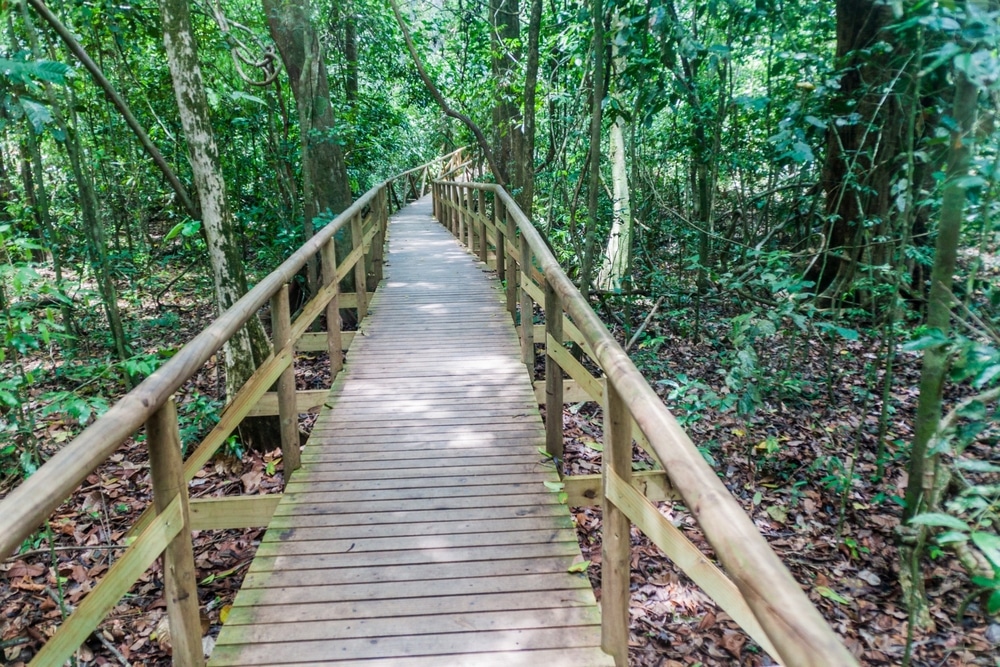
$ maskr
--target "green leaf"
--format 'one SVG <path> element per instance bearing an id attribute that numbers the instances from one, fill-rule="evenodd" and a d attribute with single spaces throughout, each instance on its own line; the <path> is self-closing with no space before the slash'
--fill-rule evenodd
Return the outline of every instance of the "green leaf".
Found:
<path id="1" fill-rule="evenodd" d="M 560 504 L 566 504 L 568 501 L 568 494 L 565 492 L 560 492 L 557 497 Z"/>
<path id="2" fill-rule="evenodd" d="M 905 351 L 918 351 L 933 347 L 947 344 L 949 341 L 939 329 L 931 329 L 926 334 L 921 337 L 905 343 L 901 348 Z"/>
<path id="3" fill-rule="evenodd" d="M 987 604 L 987 610 L 989 614 L 994 615 L 1000 612 L 1000 590 L 995 590 L 988 599 Z"/>
<path id="4" fill-rule="evenodd" d="M 53 117 L 49 108 L 41 104 L 26 98 L 20 98 L 20 104 L 26 116 L 36 133 L 41 133 L 44 129 L 45 125 L 53 121 Z"/>
<path id="5" fill-rule="evenodd" d="M 916 516 L 911 519 L 911 524 L 950 528 L 957 530 L 970 531 L 969 525 L 960 519 L 944 513 L 923 513 Z"/>
<path id="6" fill-rule="evenodd" d="M 580 562 L 574 563 L 567 568 L 567 572 L 572 573 L 583 573 L 587 571 L 591 563 L 588 559 Z"/>
<path id="7" fill-rule="evenodd" d="M 549 459 L 553 458 L 553 455 L 547 451 L 544 447 L 541 446 L 537 448 L 537 450 L 542 456 Z"/>
<path id="8" fill-rule="evenodd" d="M 978 531 L 972 533 L 971 537 L 973 542 L 990 562 L 994 568 L 1000 568 L 1000 535 Z"/>
<path id="9" fill-rule="evenodd" d="M 562 482 L 555 482 L 546 480 L 542 483 L 551 491 L 556 492 L 561 491 L 565 488 L 565 484 Z"/>
<path id="10" fill-rule="evenodd" d="M 845 597 L 828 587 L 824 586 L 820 586 L 815 589 L 817 593 L 823 597 L 831 600 L 840 604 L 850 604 L 851 600 L 849 598 Z"/>
<path id="11" fill-rule="evenodd" d="M 182 232 L 185 222 L 180 222 L 173 227 L 163 238 L 163 242 L 169 241 L 176 237 Z"/>

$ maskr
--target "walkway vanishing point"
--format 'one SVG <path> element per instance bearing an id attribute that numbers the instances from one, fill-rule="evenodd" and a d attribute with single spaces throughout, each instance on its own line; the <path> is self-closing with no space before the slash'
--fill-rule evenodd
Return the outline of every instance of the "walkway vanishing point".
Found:
<path id="1" fill-rule="evenodd" d="M 373 298 L 361 335 L 355 337 L 341 373 L 303 451 L 302 467 L 292 475 L 211 656 L 210 665 L 274 665 L 348 662 L 368 667 L 562 665 L 577 667 L 615 664 L 600 648 L 600 617 L 587 575 L 567 572 L 571 565 L 582 560 L 569 510 L 543 482 L 559 482 L 553 465 L 543 457 L 545 432 L 499 282 L 433 218 L 427 196 L 391 218 L 386 279 Z"/>

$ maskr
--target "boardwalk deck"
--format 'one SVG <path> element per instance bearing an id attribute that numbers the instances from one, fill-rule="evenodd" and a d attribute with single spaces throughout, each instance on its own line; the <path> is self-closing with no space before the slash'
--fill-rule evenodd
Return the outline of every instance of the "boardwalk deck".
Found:
<path id="1" fill-rule="evenodd" d="M 401 211 L 392 219 L 386 280 L 371 302 L 370 312 L 303 453 L 303 466 L 291 478 L 213 652 L 210 665 L 362 664 L 366 666 L 612 665 L 612 659 L 600 650 L 600 619 L 589 580 L 566 570 L 581 557 L 569 511 L 542 482 L 558 480 L 553 470 L 543 465 L 544 430 L 499 285 L 431 216 L 427 198 Z"/>

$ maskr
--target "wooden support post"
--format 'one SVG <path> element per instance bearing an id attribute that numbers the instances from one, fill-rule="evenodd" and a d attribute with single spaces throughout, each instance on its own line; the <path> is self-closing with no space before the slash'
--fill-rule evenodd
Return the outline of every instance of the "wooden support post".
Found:
<path id="1" fill-rule="evenodd" d="M 362 255 L 354 265 L 355 289 L 357 296 L 357 314 L 359 323 L 364 319 L 367 313 L 367 297 L 366 274 L 364 256 Z M 361 248 L 363 245 L 364 237 L 360 212 L 352 218 L 350 223 L 353 249 Z"/>
<path id="2" fill-rule="evenodd" d="M 547 352 L 545 360 L 546 404 L 546 450 L 555 460 L 560 471 L 563 457 L 563 370 L 548 351 L 556 346 L 561 346 L 563 338 L 563 315 L 561 299 L 546 279 L 545 286 L 545 294 L 546 348 Z"/>
<path id="3" fill-rule="evenodd" d="M 384 192 L 379 192 L 374 199 L 373 208 L 373 213 L 374 217 L 373 224 L 377 225 L 378 230 L 373 238 L 372 245 L 373 269 L 374 280 L 376 288 L 382 281 L 384 277 L 384 260 L 385 240 L 387 231 L 388 213 L 385 203 L 385 199 Z"/>
<path id="4" fill-rule="evenodd" d="M 451 223 L 449 227 L 451 233 L 457 237 L 459 228 L 458 188 L 458 185 L 452 185 L 448 187 L 450 188 L 449 204 L 451 211 Z"/>
<path id="5" fill-rule="evenodd" d="M 475 235 L 477 226 L 476 221 L 475 203 L 476 199 L 474 190 L 470 188 L 466 188 L 466 207 L 468 239 L 467 247 L 471 254 L 475 254 Z"/>
<path id="6" fill-rule="evenodd" d="M 300 445 L 298 431 L 295 386 L 295 366 L 293 357 L 292 363 L 281 373 L 277 383 L 278 407 L 284 474 L 286 483 L 293 471 L 300 467 Z M 272 298 L 272 343 L 275 357 L 285 348 L 292 349 L 289 295 L 289 288 L 286 283 Z"/>
<path id="7" fill-rule="evenodd" d="M 433 216 L 436 220 L 441 221 L 441 218 L 439 206 L 439 190 L 440 186 L 436 183 L 432 183 L 432 204 Z"/>
<path id="8" fill-rule="evenodd" d="M 482 262 L 488 264 L 488 247 L 486 221 L 486 194 L 484 190 L 478 190 L 478 202 L 479 224 L 478 228 L 479 242 L 479 257 Z"/>
<path id="9" fill-rule="evenodd" d="M 500 280 L 506 280 L 506 257 L 505 253 L 506 243 L 505 223 L 503 218 L 505 214 L 503 205 L 499 197 L 494 196 L 493 215 L 493 219 L 495 230 L 496 263 L 494 267 Z"/>
<path id="10" fill-rule="evenodd" d="M 334 293 L 326 308 L 327 345 L 329 356 L 331 375 L 331 380 L 336 377 L 343 366 L 343 346 L 339 300 L 340 289 L 336 279 L 336 265 L 334 241 L 332 238 L 321 247 L 322 268 L 324 287 L 336 283 Z"/>
<path id="11" fill-rule="evenodd" d="M 461 186 L 456 186 L 456 198 L 457 226 L 455 234 L 460 243 L 464 243 L 465 239 L 465 232 L 466 218 L 464 209 L 462 204 L 464 196 L 464 188 Z"/>
<path id="12" fill-rule="evenodd" d="M 507 273 L 506 277 L 507 291 L 507 307 L 513 320 L 515 315 L 517 298 L 516 293 L 518 282 L 518 274 L 516 260 L 513 252 L 508 252 L 508 243 L 511 248 L 517 248 L 516 242 L 517 236 L 517 226 L 514 216 L 505 208 L 504 212 L 506 228 L 506 239 L 503 251 L 506 256 L 506 261 Z"/>
<path id="13" fill-rule="evenodd" d="M 613 656 L 617 667 L 628 667 L 628 658 L 630 579 L 630 522 L 627 516 L 606 497 L 606 490 L 611 487 L 607 479 L 613 474 L 628 484 L 631 478 L 632 455 L 631 416 L 622 397 L 612 382 L 607 381 L 604 411 L 604 447 L 602 469 L 603 487 L 605 491 L 603 502 L 602 568 L 601 573 L 602 647 L 605 652 Z"/>
<path id="14" fill-rule="evenodd" d="M 204 666 L 202 639 L 186 483 L 184 477 L 176 409 L 171 398 L 147 421 L 147 439 L 155 509 L 160 514 L 180 495 L 182 527 L 163 552 L 164 558 L 163 566 L 165 595 L 169 619 L 173 659 L 174 665 Z"/>
<path id="15" fill-rule="evenodd" d="M 535 376 L 534 369 L 535 355 L 533 329 L 534 324 L 533 311 L 533 301 L 527 289 L 523 289 L 524 284 L 530 281 L 531 259 L 531 249 L 526 237 L 522 235 L 520 239 L 520 269 L 519 276 L 522 286 L 520 298 L 520 321 L 522 348 L 522 361 L 526 365 L 529 375 L 533 380 Z"/>

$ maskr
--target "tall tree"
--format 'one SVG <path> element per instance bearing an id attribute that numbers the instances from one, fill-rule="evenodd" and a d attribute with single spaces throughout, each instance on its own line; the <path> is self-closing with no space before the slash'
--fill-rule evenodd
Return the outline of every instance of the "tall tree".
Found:
<path id="1" fill-rule="evenodd" d="M 218 310 L 222 313 L 230 308 L 247 290 L 247 282 L 221 167 L 190 19 L 189 3 L 185 0 L 160 0 L 163 25 L 163 39 L 181 122 L 188 145 L 188 155 L 202 215 L 202 224 L 207 242 Z M 227 396 L 233 397 L 269 353 L 269 343 L 260 320 L 255 315 L 225 346 Z M 241 437 L 248 445 L 260 449 L 272 446 L 280 440 L 275 419 L 249 418 L 240 428 Z"/>
<path id="2" fill-rule="evenodd" d="M 290 81 L 298 110 L 304 202 L 304 234 L 307 239 L 315 233 L 314 220 L 321 215 L 334 215 L 346 209 L 353 201 L 343 153 L 337 135 L 336 121 L 332 104 L 324 54 L 314 23 L 313 9 L 309 0 L 262 0 L 272 38 L 276 44 Z M 346 233 L 338 243 L 338 259 L 342 259 L 351 249 Z M 317 285 L 316 263 L 313 259 L 309 264 L 308 280 L 311 290 Z"/>

